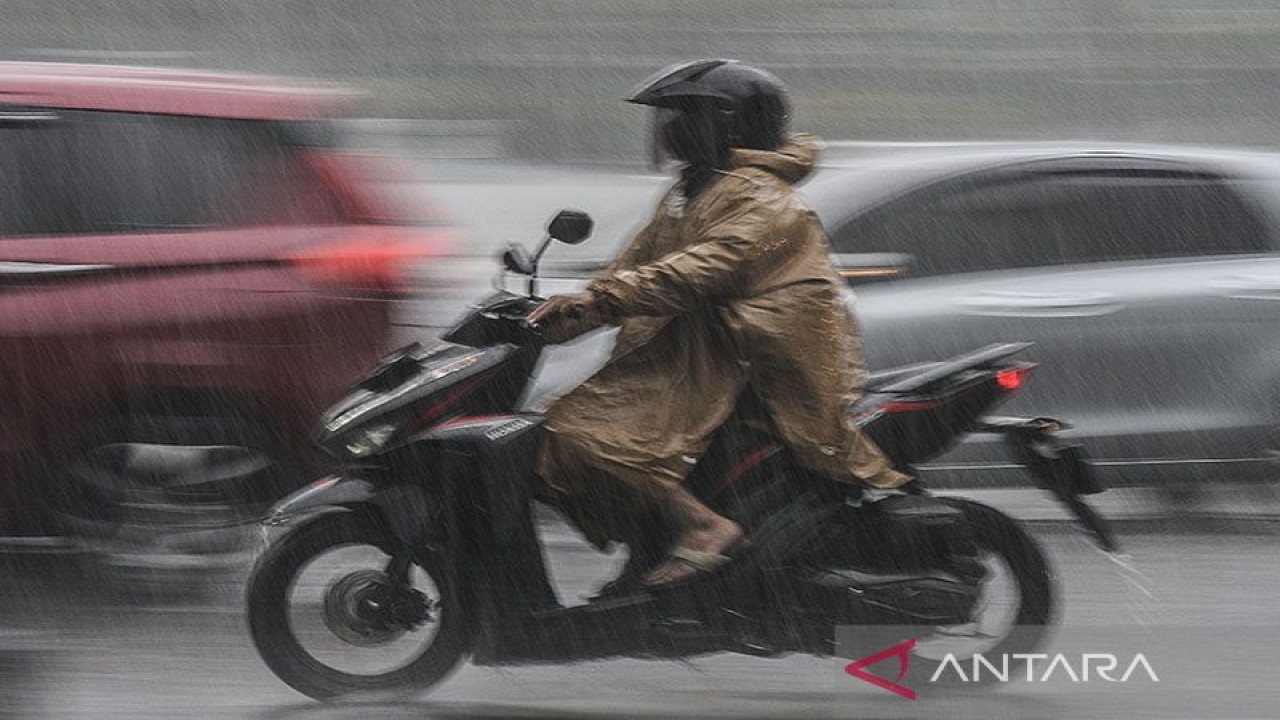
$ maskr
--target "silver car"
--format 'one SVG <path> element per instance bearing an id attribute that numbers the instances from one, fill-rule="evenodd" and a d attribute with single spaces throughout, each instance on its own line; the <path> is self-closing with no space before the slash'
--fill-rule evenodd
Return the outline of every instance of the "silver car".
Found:
<path id="1" fill-rule="evenodd" d="M 1026 388 L 1005 408 L 1006 412 L 1058 416 L 1075 423 L 1074 436 L 1084 442 L 1102 478 L 1115 485 L 1193 483 L 1207 479 L 1271 479 L 1277 442 L 1277 397 L 1280 392 L 1280 267 L 1276 231 L 1280 224 L 1280 155 L 1187 147 L 991 146 L 899 154 L 823 173 L 806 190 L 857 293 L 857 310 L 864 325 L 869 366 L 876 368 L 947 356 L 992 341 L 1034 341 L 1031 359 L 1043 362 Z M 943 485 L 962 486 L 1019 482 L 1001 446 L 977 436 L 927 470 Z"/>
<path id="2" fill-rule="evenodd" d="M 872 370 L 951 356 L 992 342 L 1033 341 L 1028 357 L 1043 364 L 1005 412 L 1062 417 L 1076 425 L 1070 434 L 1084 442 L 1101 478 L 1113 485 L 1192 484 L 1208 479 L 1272 479 L 1280 391 L 1280 268 L 1276 232 L 1280 224 L 1280 154 L 1186 147 L 982 144 L 886 152 L 824 167 L 802 191 L 826 226 L 865 333 L 867 360 Z M 945 488 L 1026 484 L 997 440 L 977 436 L 921 471 L 934 484 Z M 544 388 L 563 390 L 600 363 L 609 343 L 595 338 L 566 349 L 546 368 Z M 548 275 L 571 276 L 584 256 L 601 259 L 617 251 L 617 242 L 598 241 L 556 251 L 561 263 L 548 263 Z M 547 279 L 543 292 L 565 291 L 577 283 Z"/>

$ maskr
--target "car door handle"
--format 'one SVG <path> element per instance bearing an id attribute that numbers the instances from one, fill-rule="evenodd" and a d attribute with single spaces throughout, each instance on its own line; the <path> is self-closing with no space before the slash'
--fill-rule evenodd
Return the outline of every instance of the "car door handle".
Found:
<path id="1" fill-rule="evenodd" d="M 1063 318 L 1099 316 L 1116 312 L 1122 307 L 1114 295 L 1103 293 L 1081 292 L 1054 293 L 1010 292 L 993 291 L 956 299 L 955 303 L 963 314 L 990 316 Z"/>
<path id="2" fill-rule="evenodd" d="M 1274 300 L 1280 300 L 1280 275 L 1248 274 L 1222 277 L 1213 283 L 1213 287 L 1219 291 L 1222 296 L 1235 299 Z"/>

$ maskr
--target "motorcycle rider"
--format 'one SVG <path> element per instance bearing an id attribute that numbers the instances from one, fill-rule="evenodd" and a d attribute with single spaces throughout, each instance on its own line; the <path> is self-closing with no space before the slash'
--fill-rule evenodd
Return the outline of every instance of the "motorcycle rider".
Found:
<path id="1" fill-rule="evenodd" d="M 909 482 L 849 420 L 846 409 L 863 391 L 865 380 L 857 325 L 843 298 L 844 283 L 831 263 L 826 235 L 792 187 L 811 173 L 817 160 L 818 139 L 806 134 L 787 135 L 789 104 L 780 81 L 763 70 L 731 60 L 701 60 L 668 67 L 642 83 L 626 101 L 654 108 L 652 149 L 656 163 L 668 159 L 681 163 L 679 175 L 650 220 L 617 259 L 580 293 L 552 296 L 528 315 L 534 324 L 576 306 L 586 311 L 581 319 L 554 322 L 548 329 L 560 341 L 607 323 L 621 326 L 610 360 L 600 371 L 550 407 L 537 468 L 545 498 L 564 511 L 596 546 L 627 538 L 625 518 L 659 508 L 676 530 L 668 557 L 643 579 L 646 585 L 664 584 L 718 568 L 744 545 L 743 528 L 707 507 L 681 486 L 744 390 L 756 392 L 774 423 L 774 431 L 803 466 L 837 481 L 893 489 Z"/>

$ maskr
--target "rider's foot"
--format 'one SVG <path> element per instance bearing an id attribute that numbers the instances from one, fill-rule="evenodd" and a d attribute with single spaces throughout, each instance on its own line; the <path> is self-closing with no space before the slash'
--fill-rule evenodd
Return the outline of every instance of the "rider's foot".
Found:
<path id="1" fill-rule="evenodd" d="M 737 523 L 718 515 L 710 514 L 685 530 L 676 540 L 675 547 L 682 549 L 682 554 L 688 557 L 703 556 L 716 559 L 744 539 L 745 533 Z M 678 581 L 711 569 L 703 564 L 680 558 L 673 555 L 644 578 L 644 584 L 655 585 Z"/>

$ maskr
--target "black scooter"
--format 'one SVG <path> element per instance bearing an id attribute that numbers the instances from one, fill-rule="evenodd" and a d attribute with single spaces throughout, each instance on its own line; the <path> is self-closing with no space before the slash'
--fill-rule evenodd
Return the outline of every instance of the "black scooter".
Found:
<path id="1" fill-rule="evenodd" d="M 513 412 L 545 345 L 540 329 L 529 325 L 538 260 L 551 238 L 577 244 L 590 234 L 591 220 L 569 210 L 558 215 L 534 258 L 515 245 L 503 256 L 507 270 L 531 276 L 529 295 L 498 292 L 477 306 L 432 349 L 413 345 L 389 357 L 325 417 L 316 439 L 344 468 L 279 502 L 263 522 L 285 533 L 265 550 L 252 573 L 247 595 L 249 624 L 257 648 L 274 673 L 294 688 L 318 700 L 377 691 L 422 691 L 440 682 L 465 658 L 481 665 L 556 663 L 614 657 L 679 658 L 721 651 L 771 656 L 794 652 L 833 655 L 838 626 L 916 628 L 921 636 L 964 629 L 987 644 L 982 653 L 1026 653 L 1037 646 L 1054 615 L 1056 594 L 1049 566 L 1039 546 L 1015 521 L 992 508 L 960 498 L 935 498 L 926 493 L 877 493 L 811 476 L 761 426 L 757 403 L 745 396 L 687 485 L 709 506 L 742 525 L 754 542 L 748 556 L 675 589 L 628 589 L 571 607 L 562 606 L 549 582 L 532 514 L 533 466 L 542 423 L 539 415 Z M 1010 359 L 1028 345 L 1005 343 L 948 360 L 876 374 L 869 392 L 850 410 L 858 423 L 902 469 L 943 453 L 968 432 L 1005 434 L 1015 459 L 1070 507 L 1106 549 L 1115 547 L 1106 526 L 1079 496 L 1099 491 L 1077 449 L 1056 439 L 1054 420 L 985 417 L 1023 384 L 1034 365 Z M 670 541 L 659 523 L 640 520 L 624 577 L 637 577 L 660 560 Z M 1011 580 L 1011 622 L 1002 631 L 978 631 L 985 587 L 999 574 Z M 910 669 L 927 677 L 941 660 L 918 654 Z M 349 650 L 361 664 L 343 666 Z"/>

